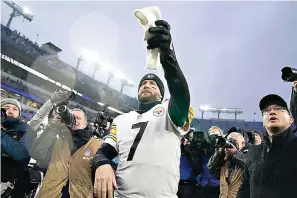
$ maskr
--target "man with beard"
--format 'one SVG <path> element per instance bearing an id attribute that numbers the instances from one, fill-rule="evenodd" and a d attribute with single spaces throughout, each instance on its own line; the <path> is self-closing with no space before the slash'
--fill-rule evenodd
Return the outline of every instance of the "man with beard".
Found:
<path id="1" fill-rule="evenodd" d="M 108 198 L 112 198 L 113 188 L 116 188 L 115 197 L 143 198 L 146 197 L 170 197 L 175 198 L 178 188 L 180 171 L 179 169 L 181 152 L 180 148 L 181 142 L 181 135 L 186 134 L 189 130 L 193 112 L 189 110 L 190 100 L 188 85 L 176 59 L 174 51 L 171 47 L 171 40 L 170 27 L 168 23 L 162 20 L 155 21 L 156 27 L 149 28 L 149 32 L 156 35 L 148 40 L 148 49 L 160 48 L 160 59 L 168 86 L 171 97 L 169 101 L 162 102 L 164 95 L 164 86 L 159 77 L 153 74 L 147 74 L 141 79 L 138 90 L 139 110 L 130 112 L 119 116 L 114 119 L 110 135 L 106 139 L 101 149 L 99 149 L 93 161 L 93 168 L 95 172 L 96 170 L 94 188 L 96 197 Z M 116 177 L 110 164 L 112 159 L 118 155 L 119 157 L 119 162 L 116 173 Z"/>

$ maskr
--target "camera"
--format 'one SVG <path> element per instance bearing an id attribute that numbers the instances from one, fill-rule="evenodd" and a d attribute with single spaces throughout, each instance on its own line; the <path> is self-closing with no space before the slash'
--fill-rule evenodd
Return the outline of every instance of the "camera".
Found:
<path id="1" fill-rule="evenodd" d="M 95 124 L 96 126 L 96 124 L 101 128 L 105 128 L 107 127 L 107 123 L 110 122 L 110 123 L 113 122 L 113 119 L 111 115 L 109 114 L 107 108 L 110 106 L 107 104 L 106 103 L 103 107 L 102 111 L 97 113 L 97 115 L 94 122 Z"/>
<path id="2" fill-rule="evenodd" d="M 111 123 L 113 122 L 113 118 L 112 117 L 109 113 L 107 109 L 110 106 L 107 104 L 106 103 L 103 107 L 102 111 L 98 112 L 96 117 L 94 121 L 94 124 L 96 128 L 93 133 L 94 136 L 101 137 L 101 138 L 108 134 L 108 130 L 109 132 L 108 128 L 107 130 L 108 122 Z"/>
<path id="3" fill-rule="evenodd" d="M 1 109 L 1 119 L 2 121 L 6 119 L 7 119 L 6 109 L 2 108 Z"/>
<path id="4" fill-rule="evenodd" d="M 201 148 L 206 141 L 205 134 L 203 131 L 196 131 L 192 133 L 192 138 L 190 139 L 190 143 L 192 147 Z"/>
<path id="5" fill-rule="evenodd" d="M 228 140 L 226 138 L 219 136 L 218 135 L 216 142 L 216 147 L 219 148 L 233 148 L 232 144 L 233 145 L 235 146 L 238 151 L 239 147 L 239 146 L 236 140 L 232 139 Z"/>
<path id="6" fill-rule="evenodd" d="M 75 117 L 70 109 L 65 105 L 61 105 L 57 107 L 56 106 L 56 110 L 57 114 L 59 114 L 61 118 L 61 121 L 66 124 L 66 125 L 71 126 L 75 124 Z"/>
<path id="7" fill-rule="evenodd" d="M 281 70 L 282 74 L 281 78 L 286 82 L 292 82 L 297 81 L 297 69 L 289 67 L 285 67 Z"/>

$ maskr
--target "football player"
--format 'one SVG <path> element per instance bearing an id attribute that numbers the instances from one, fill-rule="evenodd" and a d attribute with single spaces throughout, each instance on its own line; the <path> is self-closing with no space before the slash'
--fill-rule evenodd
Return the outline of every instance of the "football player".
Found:
<path id="1" fill-rule="evenodd" d="M 193 112 L 190 106 L 190 96 L 188 86 L 185 78 L 179 66 L 173 49 L 171 43 L 170 25 L 166 22 L 162 20 L 155 21 L 156 27 L 149 28 L 149 32 L 156 35 L 147 41 L 148 49 L 160 48 L 160 59 L 171 96 L 170 100 L 162 103 L 165 89 L 163 84 L 160 78 L 153 74 L 147 74 L 141 79 L 138 90 L 139 110 L 130 112 L 116 117 L 112 125 L 110 134 L 106 139 L 102 147 L 97 152 L 92 162 L 92 166 L 95 172 L 94 193 L 96 197 L 109 198 L 113 198 L 113 189 L 116 189 L 115 193 L 115 197 L 131 198 L 158 197 L 175 198 L 177 193 L 180 173 L 179 169 L 181 152 L 180 148 L 181 142 L 181 135 L 186 134 L 189 130 L 191 121 L 193 117 Z M 115 176 L 111 165 L 111 161 L 115 156 L 119 156 L 119 162 Z"/>

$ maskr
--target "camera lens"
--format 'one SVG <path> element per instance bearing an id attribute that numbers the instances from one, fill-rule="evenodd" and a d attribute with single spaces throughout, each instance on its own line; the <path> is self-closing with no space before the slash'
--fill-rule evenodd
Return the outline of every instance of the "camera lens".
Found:
<path id="1" fill-rule="evenodd" d="M 58 112 L 56 113 L 64 113 L 67 109 L 68 108 L 64 105 L 57 107 L 56 111 Z"/>

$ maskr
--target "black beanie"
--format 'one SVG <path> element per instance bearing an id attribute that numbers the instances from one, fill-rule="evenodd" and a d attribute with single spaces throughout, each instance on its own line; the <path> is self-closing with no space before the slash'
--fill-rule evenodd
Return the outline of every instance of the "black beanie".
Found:
<path id="1" fill-rule="evenodd" d="M 161 100 L 163 100 L 164 96 L 165 89 L 163 83 L 159 77 L 157 75 L 150 73 L 151 74 L 146 74 L 140 81 L 138 89 L 138 91 L 141 85 L 144 80 L 151 80 L 155 81 L 160 91 L 162 99 L 161 97 Z"/>

